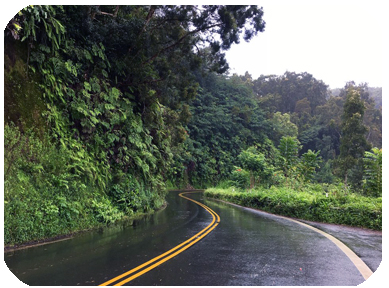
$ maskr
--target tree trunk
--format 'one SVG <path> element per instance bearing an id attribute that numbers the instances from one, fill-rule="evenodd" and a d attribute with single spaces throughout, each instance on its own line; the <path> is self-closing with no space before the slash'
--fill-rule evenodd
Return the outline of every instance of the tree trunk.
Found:
<path id="1" fill-rule="evenodd" d="M 344 183 L 347 188 L 347 181 L 348 175 L 348 171 L 346 170 Z"/>

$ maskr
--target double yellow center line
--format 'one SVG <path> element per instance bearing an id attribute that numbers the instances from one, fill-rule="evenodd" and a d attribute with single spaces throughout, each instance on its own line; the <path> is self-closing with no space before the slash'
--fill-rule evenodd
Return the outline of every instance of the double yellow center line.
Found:
<path id="1" fill-rule="evenodd" d="M 135 268 L 124 273 L 101 284 L 98 286 L 105 286 L 117 283 L 112 286 L 119 286 L 123 285 L 155 268 L 165 262 L 179 254 L 187 249 L 199 241 L 212 231 L 220 222 L 220 216 L 207 206 L 188 197 L 184 196 L 184 194 L 194 193 L 196 192 L 186 192 L 184 193 L 180 193 L 179 196 L 195 203 L 203 208 L 212 215 L 213 220 L 208 226 L 195 235 L 189 239 L 178 245 L 166 252 L 142 264 Z"/>

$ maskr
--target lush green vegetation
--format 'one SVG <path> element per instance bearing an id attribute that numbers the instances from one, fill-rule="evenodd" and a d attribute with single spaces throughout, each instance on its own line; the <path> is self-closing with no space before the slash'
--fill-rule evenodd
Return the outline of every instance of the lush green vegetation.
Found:
<path id="1" fill-rule="evenodd" d="M 110 224 L 129 217 L 134 217 L 160 207 L 163 203 L 163 198 L 147 189 L 134 185 L 135 181 L 128 183 L 131 179 L 128 175 L 123 181 L 113 185 L 109 191 L 105 193 L 96 186 L 90 184 L 82 175 L 74 173 L 75 161 L 68 156 L 72 154 L 67 147 L 62 146 L 56 147 L 46 134 L 42 140 L 31 130 L 21 133 L 18 127 L 11 124 L 5 126 L 4 133 L 6 151 L 4 161 L 5 180 L 4 189 L 5 220 L 4 224 L 5 244 L 17 243 L 48 238 L 81 230 L 97 227 L 103 224 Z"/>
<path id="2" fill-rule="evenodd" d="M 368 197 L 355 194 L 344 194 L 344 187 L 332 185 L 326 187 L 326 191 L 321 185 L 310 185 L 299 191 L 291 188 L 281 187 L 272 187 L 268 189 L 261 188 L 255 189 L 249 192 L 230 188 L 225 189 L 221 188 L 211 188 L 206 190 L 205 195 L 216 199 L 223 200 L 247 207 L 255 208 L 272 213 L 302 219 L 330 223 L 342 224 L 379 230 L 382 230 L 382 198 Z"/>
<path id="3" fill-rule="evenodd" d="M 60 6 L 32 5 L 23 9 L 11 19 L 4 34 L 5 50 L 5 126 L 4 130 L 5 148 L 5 244 L 13 244 L 82 229 L 101 223 L 110 223 L 127 215 L 151 211 L 163 205 L 167 181 L 172 173 L 173 156 L 183 149 L 183 142 L 187 136 L 185 127 L 190 115 L 188 103 L 197 93 L 199 85 L 196 76 L 208 73 L 224 73 L 228 68 L 223 52 L 242 38 L 247 41 L 264 29 L 263 10 L 255 6 L 204 6 L 202 10 L 195 6 Z"/>
<path id="4" fill-rule="evenodd" d="M 272 129 L 265 117 L 264 113 L 260 108 L 250 88 L 241 81 L 239 77 L 235 76 L 228 78 L 222 75 L 209 74 L 205 77 L 197 76 L 200 85 L 199 92 L 195 99 L 190 103 L 189 110 L 191 117 L 186 130 L 187 136 L 181 150 L 174 153 L 174 169 L 171 178 L 178 186 L 185 186 L 189 183 L 198 187 L 206 187 L 210 185 L 215 185 L 220 181 L 229 177 L 237 162 L 236 159 L 242 149 L 257 143 L 272 144 L 266 141 L 267 135 Z"/>
<path id="5" fill-rule="evenodd" d="M 371 146 L 366 137 L 368 128 L 363 124 L 366 105 L 362 98 L 360 88 L 349 84 L 342 91 L 345 97 L 338 129 L 342 137 L 339 142 L 339 154 L 332 158 L 320 151 L 313 151 L 309 149 L 304 153 L 304 147 L 297 137 L 304 143 L 304 139 L 295 132 L 295 136 L 283 136 L 277 141 L 272 142 L 264 149 L 262 144 L 253 146 L 241 151 L 237 158 L 235 169 L 230 175 L 229 180 L 222 182 L 219 189 L 211 188 L 206 190 L 207 196 L 232 202 L 245 206 L 261 209 L 273 213 L 310 220 L 349 225 L 382 230 L 382 149 L 374 148 L 368 152 Z M 291 126 L 289 116 L 283 126 Z M 272 144 L 279 143 L 277 148 Z M 334 145 L 329 141 L 329 146 Z M 277 115 L 278 111 L 272 115 Z M 329 168 L 333 165 L 334 169 Z M 324 161 L 325 165 L 321 166 Z"/>
<path id="6" fill-rule="evenodd" d="M 208 187 L 224 183 L 242 189 L 271 189 L 268 191 L 306 191 L 315 183 L 338 187 L 352 199 L 365 195 L 364 201 L 380 202 L 382 191 L 382 109 L 376 102 L 378 90 L 351 82 L 332 95 L 326 84 L 307 73 L 286 72 L 283 76 L 269 75 L 253 79 L 248 72 L 243 75 L 229 75 L 224 52 L 242 39 L 248 41 L 258 33 L 264 31 L 263 10 L 255 6 L 160 6 L 46 6 L 36 5 L 24 8 L 10 21 L 4 34 L 5 51 L 4 170 L 5 244 L 20 243 L 112 223 L 124 217 L 150 212 L 162 206 L 167 188 Z M 368 94 L 374 90 L 374 99 Z M 349 143 L 359 143 L 356 148 Z"/>
<path id="7" fill-rule="evenodd" d="M 206 79 L 198 77 L 200 86 L 199 93 L 189 106 L 191 117 L 186 130 L 189 136 L 185 141 L 183 150 L 174 152 L 175 164 L 172 181 L 178 184 L 183 181 L 205 188 L 236 176 L 236 167 L 243 168 L 238 154 L 254 145 L 265 157 L 266 169 L 283 169 L 283 175 L 288 178 L 291 171 L 300 169 L 300 177 L 303 182 L 336 183 L 340 181 L 346 182 L 347 187 L 358 193 L 366 194 L 365 184 L 367 175 L 363 173 L 364 167 L 363 159 L 365 151 L 370 151 L 371 147 L 382 148 L 382 115 L 381 108 L 375 108 L 375 102 L 369 95 L 369 90 L 365 83 L 357 86 L 352 81 L 339 90 L 338 96 L 333 96 L 326 85 L 309 74 L 288 72 L 280 76 L 262 76 L 254 80 L 248 72 L 243 76 L 207 75 Z M 285 151 L 284 159 L 279 158 L 281 140 L 284 137 L 296 138 L 297 155 L 291 150 Z M 294 160 L 304 155 L 306 163 L 316 158 L 315 168 L 303 171 Z M 272 184 L 262 177 L 264 181 L 255 183 L 262 186 Z M 351 151 L 347 150 L 353 142 L 360 144 Z M 353 103 L 347 100 L 352 95 L 357 95 Z M 353 136 L 352 129 L 359 132 Z M 345 111 L 344 107 L 349 107 L 349 112 Z M 352 137 L 359 139 L 354 141 Z"/>

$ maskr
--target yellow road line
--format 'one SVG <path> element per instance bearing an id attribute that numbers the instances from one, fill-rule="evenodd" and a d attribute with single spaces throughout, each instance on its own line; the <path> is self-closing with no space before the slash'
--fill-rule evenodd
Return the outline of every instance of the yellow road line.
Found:
<path id="1" fill-rule="evenodd" d="M 276 215 L 280 217 L 299 224 L 317 232 L 321 234 L 327 238 L 334 243 L 337 247 L 341 249 L 352 262 L 356 267 L 364 278 L 366 281 L 373 273 L 369 267 L 364 263 L 362 259 L 357 256 L 354 252 L 343 243 L 339 240 L 331 235 L 325 232 L 307 224 L 296 220 L 281 216 Z"/>
<path id="2" fill-rule="evenodd" d="M 216 213 L 211 209 L 207 206 L 199 202 L 185 196 L 182 195 L 184 194 L 197 193 L 195 192 L 187 192 L 185 193 L 180 193 L 179 196 L 181 196 L 181 197 L 191 201 L 201 206 L 205 209 L 209 211 L 212 214 L 216 215 L 217 219 L 217 222 L 220 222 L 220 218 L 218 214 Z"/>
<path id="3" fill-rule="evenodd" d="M 135 272 L 148 265 L 173 252 L 182 246 L 183 246 L 187 243 L 193 240 L 210 227 L 215 223 L 214 219 L 211 224 L 210 224 L 205 228 L 201 231 L 189 239 L 173 248 L 170 250 L 140 265 L 135 268 L 124 273 L 100 285 L 101 286 L 105 286 L 110 284 L 126 276 Z"/>
<path id="4" fill-rule="evenodd" d="M 120 286 L 144 274 L 165 262 L 174 257 L 180 253 L 184 251 L 199 241 L 212 231 L 219 224 L 220 220 L 219 215 L 207 206 L 199 202 L 185 196 L 182 194 L 192 193 L 194 192 L 188 192 L 186 193 L 180 193 L 179 196 L 195 203 L 204 208 L 207 212 L 211 214 L 213 218 L 212 222 L 205 228 L 195 235 L 189 239 L 178 245 L 166 252 L 140 265 L 135 268 L 124 273 L 101 284 L 98 286 L 106 286 L 111 284 L 141 269 L 149 265 L 162 258 L 163 259 L 152 265 L 116 284 L 113 286 Z M 175 251 L 183 246 L 185 246 L 177 251 Z M 215 220 L 217 216 L 217 221 Z"/>
<path id="5" fill-rule="evenodd" d="M 174 257 L 187 249 L 199 241 L 203 238 L 215 228 L 220 223 L 216 223 L 212 228 L 207 231 L 201 236 L 199 237 L 195 240 L 187 245 L 176 252 L 164 258 L 158 262 L 130 277 L 114 285 L 115 286 L 120 286 L 144 274 L 158 266 L 163 263 Z"/>
<path id="6" fill-rule="evenodd" d="M 373 273 L 371 270 L 360 257 L 359 257 L 349 248 L 342 242 L 333 236 L 323 231 L 312 226 L 294 219 L 287 217 L 270 213 L 268 213 L 276 216 L 296 223 L 315 231 L 321 234 L 327 238 L 335 244 L 339 249 L 346 254 L 346 255 L 352 262 L 361 274 L 366 281 Z M 254 210 L 258 210 L 264 213 L 264 211 L 258 209 L 247 207 L 242 206 L 237 204 L 226 201 L 220 200 L 215 200 L 227 203 L 228 204 Z"/>

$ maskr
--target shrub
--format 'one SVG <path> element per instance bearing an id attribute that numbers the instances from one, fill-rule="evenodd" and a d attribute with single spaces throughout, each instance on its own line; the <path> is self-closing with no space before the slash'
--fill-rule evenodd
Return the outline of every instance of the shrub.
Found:
<path id="1" fill-rule="evenodd" d="M 244 189 L 244 188 L 248 188 L 250 184 L 250 173 L 247 171 L 241 168 L 237 167 L 234 168 L 236 169 L 232 172 L 231 177 L 231 185 L 234 186 Z"/>
<path id="2" fill-rule="evenodd" d="M 98 221 L 106 224 L 110 224 L 116 222 L 116 221 L 121 219 L 124 215 L 125 214 L 116 207 L 112 206 L 112 204 L 107 198 L 103 197 L 100 201 L 93 199 L 92 200 L 92 208 L 95 216 Z"/>

